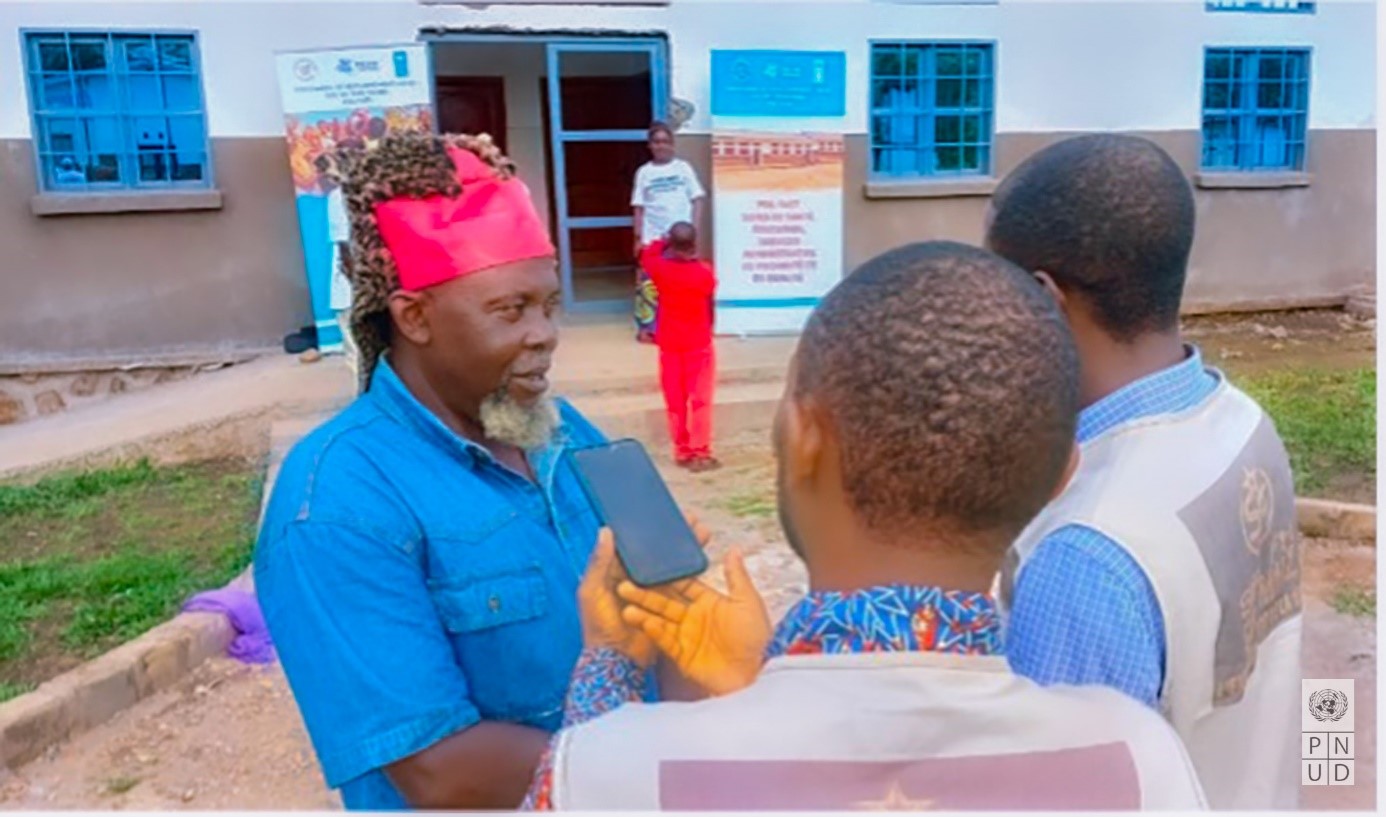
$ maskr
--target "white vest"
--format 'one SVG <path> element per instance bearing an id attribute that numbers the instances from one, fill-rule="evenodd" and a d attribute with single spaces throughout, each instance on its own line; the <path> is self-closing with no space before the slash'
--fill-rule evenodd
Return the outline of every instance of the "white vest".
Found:
<path id="1" fill-rule="evenodd" d="M 1142 568 L 1158 596 L 1167 643 L 1160 707 L 1186 743 L 1213 809 L 1297 808 L 1299 796 L 1301 642 L 1300 547 L 1292 477 L 1284 447 L 1270 420 L 1253 400 L 1224 381 L 1209 399 L 1191 410 L 1124 423 L 1082 446 L 1082 463 L 1064 493 L 1026 529 L 1009 555 L 1000 580 L 1001 603 L 1009 607 L 1012 587 L 1041 540 L 1061 527 L 1076 523 L 1098 530 L 1120 543 Z"/>
<path id="2" fill-rule="evenodd" d="M 692 810 L 715 811 L 939 809 L 947 810 L 1206 809 L 1193 767 L 1173 730 L 1155 713 L 1109 688 L 1041 687 L 1010 672 L 1004 658 L 915 652 L 782 657 L 769 662 L 755 684 L 735 694 L 694 703 L 631 704 L 561 735 L 557 749 L 552 791 L 554 807 L 567 810 Z"/>

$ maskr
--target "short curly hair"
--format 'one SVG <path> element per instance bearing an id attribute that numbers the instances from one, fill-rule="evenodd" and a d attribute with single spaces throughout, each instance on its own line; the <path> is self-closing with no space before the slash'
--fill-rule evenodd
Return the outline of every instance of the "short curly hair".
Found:
<path id="1" fill-rule="evenodd" d="M 1006 546 L 1049 501 L 1067 465 L 1074 438 L 1078 405 L 1078 360 L 1071 333 L 1055 303 L 1029 273 L 986 251 L 955 242 L 917 243 L 893 250 L 865 263 L 833 289 L 809 319 L 799 345 L 794 394 L 822 405 L 841 443 L 843 478 L 850 504 L 862 523 L 892 540 L 906 541 L 923 527 L 933 535 Z"/>
<path id="2" fill-rule="evenodd" d="M 1191 187 L 1177 163 L 1162 148 L 1146 139 L 1120 134 L 1093 134 L 1068 139 L 1036 153 L 1007 177 L 993 198 L 987 246 L 1028 271 L 1045 271 L 1063 288 L 1081 295 L 1093 308 L 1098 324 L 1117 341 L 1128 342 L 1146 333 L 1168 331 L 1177 327 L 1195 228 L 1195 204 Z"/>

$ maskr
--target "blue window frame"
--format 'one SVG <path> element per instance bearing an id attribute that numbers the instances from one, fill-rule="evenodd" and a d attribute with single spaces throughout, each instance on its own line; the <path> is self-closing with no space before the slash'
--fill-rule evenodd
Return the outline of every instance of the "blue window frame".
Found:
<path id="1" fill-rule="evenodd" d="M 900 178 L 990 174 L 992 165 L 994 93 L 994 43 L 979 42 L 877 42 L 871 44 L 870 113 L 871 171 L 877 177 Z"/>
<path id="2" fill-rule="evenodd" d="M 1216 48 L 1206 48 L 1203 85 L 1202 168 L 1215 171 L 1299 171 L 1304 169 L 1309 87 L 1310 53 L 1309 48 Z"/>
<path id="3" fill-rule="evenodd" d="M 1315 0 L 1206 0 L 1206 11 L 1225 12 L 1291 13 L 1314 14 L 1316 5 Z"/>
<path id="4" fill-rule="evenodd" d="M 89 192 L 208 187 L 212 184 L 204 101 L 196 36 L 188 33 L 70 32 L 31 31 L 22 34 L 41 188 L 54 192 Z"/>

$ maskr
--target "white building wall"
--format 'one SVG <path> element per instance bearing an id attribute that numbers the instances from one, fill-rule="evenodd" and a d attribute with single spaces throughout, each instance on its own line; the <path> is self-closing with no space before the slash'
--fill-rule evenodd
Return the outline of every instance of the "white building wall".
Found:
<path id="1" fill-rule="evenodd" d="M 709 130 L 709 50 L 717 48 L 780 48 L 844 50 L 848 56 L 846 133 L 866 132 L 869 42 L 874 39 L 984 39 L 998 42 L 996 109 L 998 132 L 1062 132 L 1092 130 L 1198 130 L 1203 47 L 1210 45 L 1289 45 L 1312 47 L 1310 128 L 1370 128 L 1375 126 L 1375 4 L 1370 0 L 1321 0 L 1316 14 L 1207 13 L 1203 0 L 1000 0 L 992 5 L 904 5 L 874 0 L 728 2 L 724 0 L 675 0 L 667 7 L 543 6 L 474 8 L 426 5 L 412 0 L 350 0 L 146 2 L 37 0 L 0 3 L 0 138 L 29 138 L 30 126 L 18 31 L 25 28 L 192 29 L 199 33 L 210 128 L 214 137 L 270 136 L 281 132 L 282 123 L 272 57 L 275 51 L 415 40 L 425 26 L 507 26 L 520 29 L 666 32 L 670 41 L 673 93 L 694 103 L 697 113 L 686 129 L 695 133 Z"/>

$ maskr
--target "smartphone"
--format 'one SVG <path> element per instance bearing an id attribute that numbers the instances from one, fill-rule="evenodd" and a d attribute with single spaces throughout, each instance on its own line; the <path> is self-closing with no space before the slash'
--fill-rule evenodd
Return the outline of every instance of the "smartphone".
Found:
<path id="1" fill-rule="evenodd" d="M 643 446 L 635 440 L 621 440 L 600 446 L 575 450 L 571 455 L 582 484 L 603 522 L 614 534 L 616 551 L 632 582 L 646 588 L 700 575 L 708 569 L 707 557 Z"/>

